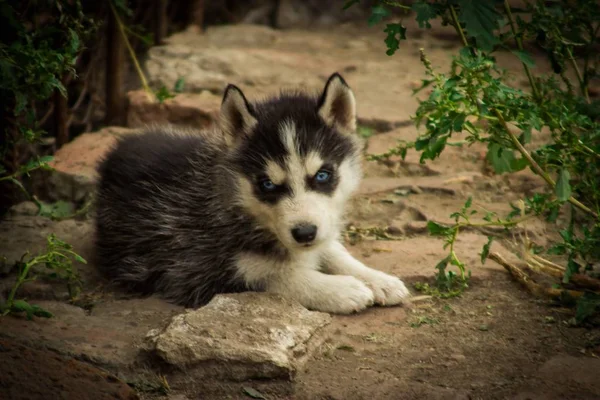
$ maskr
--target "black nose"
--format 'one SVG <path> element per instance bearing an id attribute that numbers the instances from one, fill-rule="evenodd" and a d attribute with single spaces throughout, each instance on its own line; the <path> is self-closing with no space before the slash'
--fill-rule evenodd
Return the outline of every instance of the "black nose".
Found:
<path id="1" fill-rule="evenodd" d="M 314 240 L 316 236 L 317 232 L 317 226 L 308 224 L 302 224 L 304 225 L 299 225 L 295 227 L 291 230 L 292 235 L 298 243 L 308 243 Z"/>

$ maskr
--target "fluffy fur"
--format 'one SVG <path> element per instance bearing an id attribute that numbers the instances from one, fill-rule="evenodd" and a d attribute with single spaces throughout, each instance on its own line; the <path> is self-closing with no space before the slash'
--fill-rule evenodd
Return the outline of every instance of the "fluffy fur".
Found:
<path id="1" fill-rule="evenodd" d="M 237 86 L 230 85 L 225 89 L 218 130 L 189 132 L 167 127 L 149 128 L 145 133 L 123 137 L 100 165 L 97 205 L 97 250 L 99 267 L 115 280 L 143 293 L 158 292 L 171 301 L 190 307 L 205 305 L 216 293 L 252 290 L 275 292 L 296 300 L 308 308 L 333 313 L 348 313 L 361 310 L 373 304 L 390 305 L 401 303 L 409 294 L 402 280 L 365 266 L 348 253 L 340 239 L 346 202 L 360 184 L 362 142 L 355 133 L 356 117 L 354 94 L 338 73 L 331 76 L 319 96 L 297 93 L 283 93 L 273 99 L 251 104 Z"/>

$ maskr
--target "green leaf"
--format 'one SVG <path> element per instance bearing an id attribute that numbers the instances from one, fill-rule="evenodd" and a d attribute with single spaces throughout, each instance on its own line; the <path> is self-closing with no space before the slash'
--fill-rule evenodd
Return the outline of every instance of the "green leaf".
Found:
<path id="1" fill-rule="evenodd" d="M 399 44 L 401 40 L 406 40 L 406 28 L 399 23 L 395 23 L 391 24 L 387 24 L 384 32 L 388 34 L 384 41 L 389 49 L 385 52 L 389 56 L 394 55 L 395 51 L 399 49 Z"/>
<path id="2" fill-rule="evenodd" d="M 428 20 L 436 19 L 436 13 L 434 8 L 429 4 L 423 1 L 417 1 L 412 4 L 411 8 L 416 14 L 416 20 L 418 23 L 420 28 L 426 28 L 428 29 L 432 27 Z"/>
<path id="3" fill-rule="evenodd" d="M 355 4 L 357 4 L 361 1 L 359 0 L 349 0 L 344 4 L 343 9 L 344 10 L 345 10 L 349 8 Z"/>
<path id="4" fill-rule="evenodd" d="M 486 221 L 491 222 L 492 220 L 492 216 L 493 218 L 496 214 L 493 212 L 487 212 L 485 216 L 482 218 Z"/>
<path id="5" fill-rule="evenodd" d="M 15 300 L 12 305 L 10 311 L 15 313 L 24 312 L 26 313 L 26 317 L 29 321 L 34 316 L 49 318 L 53 316 L 53 314 L 49 312 L 38 306 L 30 304 L 24 300 Z"/>
<path id="6" fill-rule="evenodd" d="M 25 312 L 30 311 L 32 310 L 32 306 L 24 300 L 15 300 L 12 305 L 12 310 L 16 312 Z"/>
<path id="7" fill-rule="evenodd" d="M 75 260 L 76 260 L 81 263 L 83 264 L 87 264 L 87 261 L 81 256 L 77 254 L 74 255 Z"/>
<path id="8" fill-rule="evenodd" d="M 466 32 L 469 37 L 475 38 L 478 47 L 485 51 L 490 51 L 499 41 L 493 33 L 498 28 L 501 15 L 495 10 L 495 0 L 456 0 L 460 8 L 459 18 L 460 22 L 464 23 L 466 28 Z"/>
<path id="9" fill-rule="evenodd" d="M 444 236 L 449 233 L 450 228 L 437 223 L 433 221 L 428 221 L 427 226 L 428 231 L 430 235 L 435 236 Z"/>
<path id="10" fill-rule="evenodd" d="M 176 97 L 174 95 L 170 93 L 168 89 L 164 86 L 163 85 L 160 89 L 155 92 L 156 97 L 160 104 L 161 102 L 162 104 L 165 100 Z"/>
<path id="11" fill-rule="evenodd" d="M 257 399 L 266 400 L 266 399 L 261 393 L 254 389 L 250 387 L 243 387 L 242 389 L 244 394 L 254 399 Z"/>
<path id="12" fill-rule="evenodd" d="M 587 292 L 577 300 L 576 314 L 575 319 L 577 324 L 580 324 L 586 320 L 600 310 L 600 295 L 591 292 Z"/>
<path id="13" fill-rule="evenodd" d="M 182 93 L 184 89 L 185 83 L 185 82 L 184 78 L 181 77 L 175 82 L 174 87 L 174 92 L 177 93 Z"/>
<path id="14" fill-rule="evenodd" d="M 372 136 L 375 132 L 376 131 L 372 128 L 367 126 L 359 125 L 356 130 L 357 134 L 362 137 L 364 138 L 368 138 Z"/>
<path id="15" fill-rule="evenodd" d="M 570 173 L 566 168 L 562 168 L 559 173 L 558 179 L 556 183 L 555 192 L 558 199 L 563 202 L 568 200 L 571 196 L 572 190 L 571 192 L 571 187 L 569 182 L 570 178 Z"/>
<path id="16" fill-rule="evenodd" d="M 472 205 L 472 195 L 471 197 L 470 195 L 465 203 L 464 208 L 465 210 L 471 207 Z"/>
<path id="17" fill-rule="evenodd" d="M 50 312 L 36 305 L 32 305 L 33 316 L 34 315 L 38 317 L 49 318 L 53 317 L 53 314 Z"/>
<path id="18" fill-rule="evenodd" d="M 510 167 L 512 172 L 517 172 L 522 170 L 526 168 L 529 164 L 528 160 L 526 158 L 520 157 L 522 158 L 513 158 L 513 159 L 510 163 Z"/>
<path id="19" fill-rule="evenodd" d="M 486 157 L 494 169 L 495 173 L 500 174 L 511 172 L 515 172 L 524 169 L 528 164 L 527 160 L 522 158 L 521 159 L 517 159 L 514 154 L 514 150 L 502 147 L 502 146 L 496 143 L 490 143 L 488 146 L 488 152 Z"/>
<path id="20" fill-rule="evenodd" d="M 487 259 L 489 255 L 490 247 L 494 239 L 494 237 L 492 236 L 488 236 L 488 242 L 483 246 L 481 254 L 481 263 L 484 264 Z"/>
<path id="21" fill-rule="evenodd" d="M 38 215 L 53 219 L 61 219 L 66 218 L 74 214 L 75 208 L 73 204 L 65 201 L 59 200 L 58 202 L 52 203 L 39 202 L 40 208 Z"/>
<path id="22" fill-rule="evenodd" d="M 562 282 L 565 283 L 569 283 L 570 280 L 573 274 L 578 274 L 581 268 L 581 265 L 575 261 L 574 262 L 573 256 L 570 255 L 567 263 L 567 267 L 564 274 Z"/>
<path id="23" fill-rule="evenodd" d="M 528 52 L 527 52 L 523 50 L 512 50 L 512 53 L 518 57 L 521 61 L 524 64 L 531 68 L 535 67 L 535 61 Z"/>
<path id="24" fill-rule="evenodd" d="M 368 24 L 369 26 L 373 26 L 380 22 L 386 17 L 390 15 L 390 13 L 386 8 L 381 5 L 378 5 L 371 8 L 371 15 L 368 20 Z"/>

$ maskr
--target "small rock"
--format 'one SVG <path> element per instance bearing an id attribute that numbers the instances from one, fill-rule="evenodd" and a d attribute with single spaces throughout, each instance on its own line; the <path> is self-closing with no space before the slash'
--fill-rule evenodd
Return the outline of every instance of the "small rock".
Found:
<path id="1" fill-rule="evenodd" d="M 199 129 L 210 127 L 217 121 L 219 113 L 221 101 L 221 97 L 214 95 L 207 91 L 197 94 L 184 93 L 177 95 L 173 98 L 165 100 L 162 104 L 149 98 L 143 90 L 133 91 L 128 93 L 129 103 L 127 118 L 127 123 L 129 127 L 136 128 L 141 128 L 153 124 L 174 124 Z"/>
<path id="2" fill-rule="evenodd" d="M 406 233 L 405 232 L 403 228 L 393 225 L 387 227 L 387 233 L 392 234 L 390 235 L 402 236 Z"/>
<path id="3" fill-rule="evenodd" d="M 37 215 L 38 211 L 38 206 L 33 202 L 29 201 L 25 201 L 25 202 L 20 203 L 12 207 L 11 208 L 9 212 L 13 215 L 28 215 L 30 216 Z"/>
<path id="4" fill-rule="evenodd" d="M 465 361 L 466 360 L 466 356 L 462 354 L 453 354 L 449 357 L 453 360 L 459 362 Z"/>
<path id="5" fill-rule="evenodd" d="M 283 29 L 296 28 L 305 28 L 310 25 L 313 20 L 313 16 L 306 4 L 303 2 L 291 0 L 281 0 L 277 8 L 276 23 L 277 28 Z"/>
<path id="6" fill-rule="evenodd" d="M 411 221 L 407 223 L 406 223 L 404 227 L 406 233 L 408 234 L 412 233 L 413 234 L 421 234 L 427 232 L 427 221 Z"/>
<path id="7" fill-rule="evenodd" d="M 422 194 L 423 192 L 423 191 L 420 187 L 416 185 L 412 185 L 410 189 L 411 192 L 415 194 Z"/>
<path id="8" fill-rule="evenodd" d="M 19 290 L 19 296 L 32 300 L 55 300 L 62 296 L 55 291 L 56 288 L 52 284 L 36 281 L 31 281 L 23 283 Z"/>
<path id="9" fill-rule="evenodd" d="M 206 377 L 238 380 L 268 378 L 282 378 L 291 379 L 304 364 L 312 351 L 324 341 L 321 330 L 331 322 L 331 317 L 324 313 L 309 311 L 296 302 L 288 301 L 280 296 L 266 293 L 247 292 L 243 293 L 217 295 L 207 306 L 175 316 L 165 328 L 148 332 L 143 349 L 147 353 L 200 379 Z"/>
<path id="10" fill-rule="evenodd" d="M 48 164 L 56 170 L 50 175 L 48 193 L 52 199 L 78 202 L 82 201 L 93 191 L 97 175 L 96 169 L 99 162 L 115 143 L 118 136 L 135 132 L 134 130 L 118 127 L 107 127 L 96 132 L 83 134 L 59 149 L 54 156 L 54 160 Z"/>

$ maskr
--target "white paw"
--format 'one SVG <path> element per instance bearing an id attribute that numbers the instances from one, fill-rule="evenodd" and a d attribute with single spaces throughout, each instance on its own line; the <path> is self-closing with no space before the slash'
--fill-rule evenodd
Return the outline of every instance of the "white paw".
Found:
<path id="1" fill-rule="evenodd" d="M 328 289 L 327 293 L 321 294 L 324 296 L 321 303 L 317 308 L 321 311 L 340 314 L 349 314 L 355 312 L 361 311 L 373 305 L 375 300 L 373 291 L 364 283 L 355 277 L 349 276 L 341 276 L 337 275 L 333 283 Z"/>
<path id="2" fill-rule="evenodd" d="M 379 271 L 373 270 L 372 272 L 361 277 L 374 294 L 375 304 L 380 305 L 387 306 L 400 304 L 407 300 L 410 296 L 410 292 L 406 287 L 403 281 L 398 278 Z"/>

